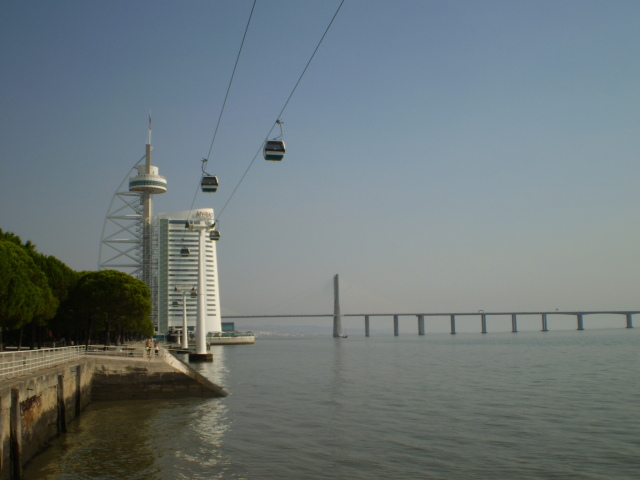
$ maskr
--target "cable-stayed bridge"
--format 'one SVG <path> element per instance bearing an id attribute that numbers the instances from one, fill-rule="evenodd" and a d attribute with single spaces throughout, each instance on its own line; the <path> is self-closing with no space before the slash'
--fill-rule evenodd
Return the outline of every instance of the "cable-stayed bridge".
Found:
<path id="1" fill-rule="evenodd" d="M 518 319 L 524 317 L 538 317 L 540 321 L 541 332 L 549 332 L 549 316 L 573 316 L 576 320 L 576 330 L 585 330 L 584 317 L 591 315 L 614 315 L 623 317 L 621 325 L 626 328 L 633 328 L 633 315 L 640 314 L 640 310 L 628 311 L 564 311 L 498 312 L 467 312 L 445 313 L 441 312 L 435 313 L 353 313 L 337 316 L 331 313 L 323 314 L 291 314 L 269 315 L 231 315 L 221 317 L 225 319 L 300 318 L 334 318 L 334 336 L 340 336 L 341 328 L 337 327 L 340 317 L 359 317 L 364 319 L 365 336 L 371 336 L 370 321 L 372 317 L 386 317 L 393 320 L 393 332 L 396 337 L 400 332 L 400 319 L 412 318 L 417 321 L 417 331 L 419 335 L 425 335 L 425 321 L 430 317 L 448 317 L 450 324 L 450 334 L 456 334 L 457 317 L 477 317 L 480 322 L 480 333 L 488 333 L 488 317 L 511 317 L 511 332 L 518 333 Z M 335 334 L 336 330 L 339 334 Z"/>

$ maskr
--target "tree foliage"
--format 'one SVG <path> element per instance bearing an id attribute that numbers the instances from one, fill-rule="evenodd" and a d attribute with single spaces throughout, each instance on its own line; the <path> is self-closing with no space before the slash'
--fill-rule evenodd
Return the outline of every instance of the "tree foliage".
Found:
<path id="1" fill-rule="evenodd" d="M 107 345 L 113 337 L 118 342 L 125 336 L 153 336 L 154 330 L 150 317 L 151 309 L 150 292 L 145 283 L 125 273 L 113 270 L 85 272 L 76 272 L 55 257 L 41 254 L 30 241 L 23 243 L 18 235 L 0 230 L 0 334 L 3 328 L 20 331 L 17 343 L 21 343 L 23 327 L 31 323 L 33 333 L 32 346 L 37 342 L 39 346 L 41 333 L 46 331 L 53 338 L 64 338 L 89 341 L 92 335 L 100 335 Z"/>
<path id="2" fill-rule="evenodd" d="M 46 275 L 37 265 L 25 247 L 21 246 L 12 239 L 6 240 L 0 237 L 0 326 L 17 329 L 37 318 L 46 321 L 55 315 L 59 303 L 49 286 Z"/>
<path id="3" fill-rule="evenodd" d="M 71 295 L 69 306 L 80 327 L 84 326 L 88 342 L 92 333 L 102 333 L 106 345 L 110 344 L 113 333 L 118 343 L 123 333 L 144 336 L 153 336 L 153 325 L 150 319 L 151 308 L 150 291 L 145 283 L 125 273 L 114 270 L 102 270 L 104 271 L 87 272 L 81 277 Z"/>

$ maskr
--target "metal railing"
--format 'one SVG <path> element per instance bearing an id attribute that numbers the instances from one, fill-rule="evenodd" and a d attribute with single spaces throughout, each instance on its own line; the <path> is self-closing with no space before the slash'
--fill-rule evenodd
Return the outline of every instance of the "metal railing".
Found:
<path id="1" fill-rule="evenodd" d="M 93 345 L 89 345 L 86 352 L 86 355 L 95 356 L 105 356 L 127 358 L 133 358 L 155 360 L 164 360 L 167 351 L 164 347 L 160 346 L 158 351 L 156 352 L 153 346 L 149 352 L 145 349 L 144 345 L 127 345 L 115 346 Z"/>
<path id="2" fill-rule="evenodd" d="M 32 350 L 25 350 L 4 352 L 0 353 L 0 380 L 12 378 L 27 374 L 39 370 L 53 367 L 61 364 L 79 359 L 85 355 L 85 346 L 69 346 L 71 347 L 53 348 L 48 348 Z"/>
<path id="3" fill-rule="evenodd" d="M 144 345 L 128 345 L 114 346 L 92 345 L 86 346 L 82 345 L 56 348 L 47 348 L 31 350 L 9 351 L 0 353 L 0 380 L 9 379 L 32 373 L 36 371 L 57 366 L 69 362 L 78 360 L 87 356 L 103 356 L 127 358 L 147 359 L 151 361 L 165 361 L 168 351 L 161 345 L 157 353 L 153 347 L 150 351 L 146 351 Z"/>

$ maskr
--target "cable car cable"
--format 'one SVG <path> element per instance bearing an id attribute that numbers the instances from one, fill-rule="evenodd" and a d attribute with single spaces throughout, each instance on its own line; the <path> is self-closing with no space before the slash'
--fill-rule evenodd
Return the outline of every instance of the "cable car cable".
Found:
<path id="1" fill-rule="evenodd" d="M 267 141 L 276 124 L 279 124 L 282 115 L 306 72 L 319 48 L 327 34 L 344 3 L 345 0 L 342 0 L 327 27 L 300 76 L 279 114 L 276 121 L 273 125 L 247 168 L 241 178 L 217 216 L 218 220 L 219 219 L 236 192 L 252 166 L 255 162 L 256 159 L 263 149 L 264 142 Z"/>
<path id="2" fill-rule="evenodd" d="M 208 153 L 206 157 L 202 159 L 202 167 L 203 175 L 206 175 L 211 178 L 207 180 L 213 185 L 210 185 L 208 191 L 215 192 L 218 186 L 217 177 L 206 174 L 205 167 L 211 154 L 222 117 L 230 91 L 245 41 L 257 0 L 254 0 L 252 7 L 245 29 L 239 50 L 236 59 L 230 80 L 227 89 L 223 103 L 214 132 Z M 196 189 L 189 211 L 193 210 L 198 193 L 202 186 L 202 180 Z M 183 236 L 183 243 L 184 241 L 184 234 Z"/>
<path id="3" fill-rule="evenodd" d="M 213 136 L 212 140 L 208 154 L 206 158 L 208 162 L 217 134 L 220 123 L 226 104 L 233 81 L 239 60 L 245 41 L 255 7 L 257 0 L 254 1 L 249 17 L 235 63 L 229 84 L 226 93 L 220 113 Z"/>

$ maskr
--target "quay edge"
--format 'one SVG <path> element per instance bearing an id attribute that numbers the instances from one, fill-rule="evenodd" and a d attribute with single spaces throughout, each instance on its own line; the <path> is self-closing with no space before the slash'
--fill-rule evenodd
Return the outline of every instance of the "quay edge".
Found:
<path id="1" fill-rule="evenodd" d="M 60 434 L 66 432 L 67 424 L 74 419 L 93 401 L 109 400 L 205 397 L 224 397 L 228 392 L 168 353 L 161 359 L 123 358 L 100 356 L 86 357 L 57 366 L 15 378 L 0 381 L 0 480 L 10 480 L 22 478 L 22 468 L 36 455 L 46 449 L 50 441 Z"/>

